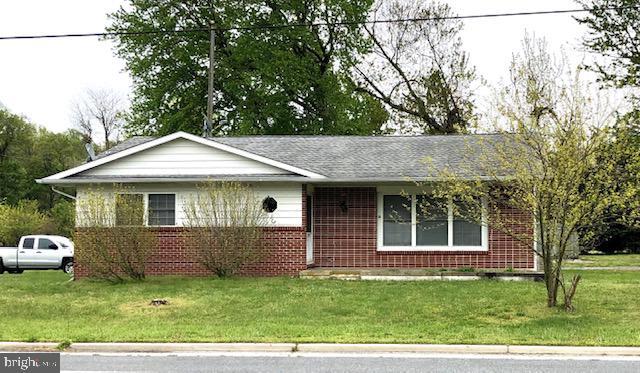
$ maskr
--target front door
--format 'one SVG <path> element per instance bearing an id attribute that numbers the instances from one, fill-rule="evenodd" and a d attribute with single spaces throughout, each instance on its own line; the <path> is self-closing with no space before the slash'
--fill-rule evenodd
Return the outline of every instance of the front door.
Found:
<path id="1" fill-rule="evenodd" d="M 54 268 L 60 265 L 59 259 L 59 255 L 58 250 L 60 249 L 59 245 L 47 238 L 39 238 L 38 241 L 36 253 L 39 253 L 39 267 L 44 268 Z"/>
<path id="2" fill-rule="evenodd" d="M 306 207 L 307 211 L 306 212 L 306 234 L 307 252 L 306 257 L 307 261 L 307 265 L 313 264 L 314 260 L 313 255 L 313 233 L 314 229 L 313 224 L 313 210 L 312 203 L 313 199 L 311 194 L 307 194 Z"/>

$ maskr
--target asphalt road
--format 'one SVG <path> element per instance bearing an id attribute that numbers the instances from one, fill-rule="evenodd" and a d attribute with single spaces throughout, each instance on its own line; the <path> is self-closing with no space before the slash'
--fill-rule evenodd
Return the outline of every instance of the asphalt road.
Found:
<path id="1" fill-rule="evenodd" d="M 478 355 L 441 355 L 395 354 L 390 355 L 320 354 L 194 354 L 141 354 L 99 355 L 63 354 L 61 360 L 62 372 L 252 372 L 364 372 L 368 373 L 385 372 L 514 372 L 522 373 L 535 372 L 574 372 L 587 373 L 596 372 L 635 373 L 640 372 L 640 358 L 578 357 Z"/>

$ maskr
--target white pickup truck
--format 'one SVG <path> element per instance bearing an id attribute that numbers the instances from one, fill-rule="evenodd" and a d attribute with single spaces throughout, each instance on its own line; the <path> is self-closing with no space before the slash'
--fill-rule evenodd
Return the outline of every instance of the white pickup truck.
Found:
<path id="1" fill-rule="evenodd" d="M 61 269 L 66 273 L 73 273 L 73 267 L 74 246 L 72 241 L 66 237 L 47 235 L 31 235 L 29 236 L 24 236 L 20 239 L 18 247 L 0 247 L 0 274 L 6 271 L 10 273 L 21 273 L 25 270 L 32 269 Z"/>

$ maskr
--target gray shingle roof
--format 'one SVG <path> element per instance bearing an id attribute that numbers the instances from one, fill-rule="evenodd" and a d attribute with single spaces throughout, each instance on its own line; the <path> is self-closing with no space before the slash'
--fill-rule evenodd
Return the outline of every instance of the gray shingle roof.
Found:
<path id="1" fill-rule="evenodd" d="M 491 147 L 509 140 L 508 135 L 441 135 L 419 136 L 269 136 L 223 137 L 211 138 L 216 142 L 235 147 L 255 154 L 323 175 L 331 179 L 344 180 L 400 180 L 404 178 L 421 178 L 438 176 L 440 170 L 447 169 L 462 174 L 479 172 L 478 164 L 486 164 Z M 154 137 L 134 137 L 97 156 L 100 158 L 152 140 Z"/>

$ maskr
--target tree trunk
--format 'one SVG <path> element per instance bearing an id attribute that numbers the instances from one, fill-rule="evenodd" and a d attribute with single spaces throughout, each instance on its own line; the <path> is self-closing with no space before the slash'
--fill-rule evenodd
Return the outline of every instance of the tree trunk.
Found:
<path id="1" fill-rule="evenodd" d="M 546 279 L 547 295 L 547 306 L 550 307 L 554 307 L 557 305 L 558 283 L 557 279 L 553 276 L 548 276 L 550 277 Z"/>
<path id="2" fill-rule="evenodd" d="M 544 267 L 544 279 L 547 291 L 547 307 L 555 307 L 557 304 L 557 297 L 559 284 L 559 280 L 557 271 L 552 267 L 552 261 L 548 254 L 543 257 Z"/>
<path id="3" fill-rule="evenodd" d="M 581 280 L 581 276 L 579 275 L 574 275 L 572 279 L 571 284 L 568 290 L 565 291 L 564 296 L 564 306 L 566 311 L 569 312 L 575 311 L 572 302 L 574 296 L 579 282 Z"/>

